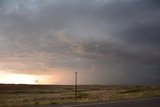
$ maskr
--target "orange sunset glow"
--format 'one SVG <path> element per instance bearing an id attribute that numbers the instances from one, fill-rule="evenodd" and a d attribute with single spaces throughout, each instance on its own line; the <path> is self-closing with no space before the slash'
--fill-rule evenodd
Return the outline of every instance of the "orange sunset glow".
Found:
<path id="1" fill-rule="evenodd" d="M 17 74 L 3 71 L 3 75 L 4 76 L 0 75 L 0 83 L 9 84 L 56 84 L 58 81 L 58 84 L 61 79 L 62 81 L 62 76 L 48 75 L 37 75 L 21 74 Z"/>

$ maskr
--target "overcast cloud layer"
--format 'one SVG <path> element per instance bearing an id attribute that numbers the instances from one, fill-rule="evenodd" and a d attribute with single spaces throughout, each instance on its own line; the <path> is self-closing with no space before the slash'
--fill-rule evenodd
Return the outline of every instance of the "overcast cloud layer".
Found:
<path id="1" fill-rule="evenodd" d="M 22 73 L 38 75 L 41 74 L 49 75 L 59 71 L 60 73 L 78 71 L 83 78 L 78 79 L 83 84 L 160 84 L 160 0 L 0 0 L 0 69 L 11 71 L 17 73 Z"/>

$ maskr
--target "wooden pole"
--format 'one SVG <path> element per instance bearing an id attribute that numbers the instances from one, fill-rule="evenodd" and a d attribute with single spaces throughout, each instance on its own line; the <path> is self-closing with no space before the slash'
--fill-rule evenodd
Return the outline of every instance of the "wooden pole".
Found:
<path id="1" fill-rule="evenodd" d="M 77 72 L 75 72 L 75 100 L 77 103 Z"/>

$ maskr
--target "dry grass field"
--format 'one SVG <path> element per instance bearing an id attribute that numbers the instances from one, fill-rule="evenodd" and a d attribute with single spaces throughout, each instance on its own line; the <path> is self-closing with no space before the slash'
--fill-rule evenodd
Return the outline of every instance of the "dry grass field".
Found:
<path id="1" fill-rule="evenodd" d="M 68 85 L 9 85 L 1 84 L 0 87 L 0 107 L 14 107 L 27 105 L 31 105 L 50 104 L 56 104 L 69 103 L 73 103 L 75 102 L 74 91 L 74 86 Z M 132 99 L 147 98 L 160 97 L 160 86 L 132 86 L 120 85 L 116 86 L 106 85 L 80 85 L 82 86 L 78 86 L 78 103 L 87 102 L 97 102 L 112 101 L 119 100 Z"/>

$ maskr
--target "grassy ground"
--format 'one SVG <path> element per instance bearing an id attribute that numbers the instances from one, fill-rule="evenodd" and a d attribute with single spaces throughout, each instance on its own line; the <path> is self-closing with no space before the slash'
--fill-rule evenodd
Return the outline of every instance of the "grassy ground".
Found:
<path id="1" fill-rule="evenodd" d="M 14 107 L 28 105 L 50 104 L 74 103 L 75 102 L 74 91 L 74 86 L 68 86 L 48 85 L 7 85 L 1 84 L 0 87 L 0 107 Z M 110 101 L 121 100 L 130 99 L 147 98 L 160 97 L 160 86 L 120 86 L 122 85 L 116 86 L 111 86 L 93 85 L 89 86 L 85 85 L 86 86 L 78 86 L 78 102 L 97 102 Z"/>

